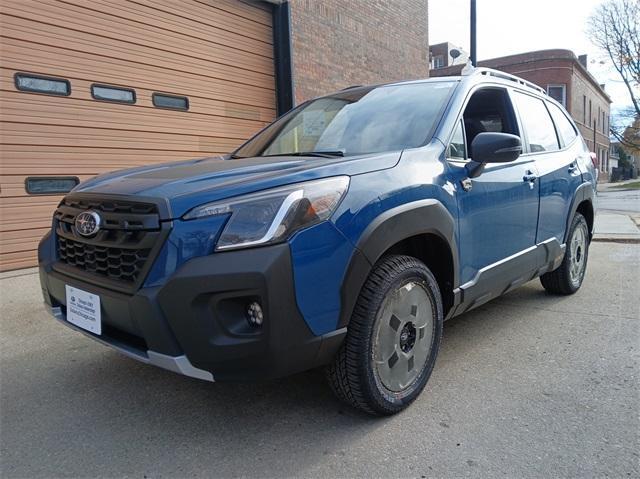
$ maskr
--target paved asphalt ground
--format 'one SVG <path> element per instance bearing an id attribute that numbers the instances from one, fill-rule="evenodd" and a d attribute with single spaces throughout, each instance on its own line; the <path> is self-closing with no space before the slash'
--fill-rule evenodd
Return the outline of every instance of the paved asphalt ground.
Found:
<path id="1" fill-rule="evenodd" d="M 617 188 L 608 187 L 604 191 L 600 191 L 597 198 L 597 206 L 598 212 L 609 212 L 624 213 L 632 215 L 635 213 L 640 215 L 640 190 Z"/>
<path id="2" fill-rule="evenodd" d="M 336 402 L 318 371 L 272 382 L 257 384 L 207 384 L 137 363 L 59 325 L 44 312 L 35 274 L 2 279 L 0 427 L 1 477 L 211 477 L 215 476 L 276 477 L 295 476 L 318 477 L 640 477 L 640 357 L 640 245 L 593 243 L 586 282 L 579 293 L 570 297 L 547 296 L 537 281 L 445 324 L 442 350 L 428 388 L 410 409 L 394 417 L 374 420 Z"/>

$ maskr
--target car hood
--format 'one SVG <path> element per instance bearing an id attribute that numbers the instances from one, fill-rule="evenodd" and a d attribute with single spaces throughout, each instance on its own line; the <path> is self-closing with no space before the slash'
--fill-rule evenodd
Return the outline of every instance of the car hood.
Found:
<path id="1" fill-rule="evenodd" d="M 234 160 L 228 156 L 212 157 L 176 162 L 158 164 L 118 171 L 100 175 L 81 184 L 72 191 L 76 193 L 89 193 L 99 195 L 121 195 L 164 199 L 168 204 L 171 218 L 181 217 L 189 209 L 204 203 L 287 184 L 331 176 L 344 175 L 353 175 L 392 167 L 399 161 L 400 152 L 339 158 L 297 157 L 291 156 L 239 158 Z"/>

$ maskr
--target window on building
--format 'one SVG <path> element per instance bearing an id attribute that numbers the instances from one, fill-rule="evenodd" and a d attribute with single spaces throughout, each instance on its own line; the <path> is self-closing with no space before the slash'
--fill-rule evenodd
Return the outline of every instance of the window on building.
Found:
<path id="1" fill-rule="evenodd" d="M 514 96 L 518 111 L 525 130 L 525 134 L 529 144 L 529 151 L 532 153 L 559 150 L 559 144 L 553 122 L 545 105 L 541 99 L 517 91 Z"/>
<path id="2" fill-rule="evenodd" d="M 189 110 L 189 101 L 187 97 L 183 96 L 170 95 L 158 93 L 153 93 L 152 98 L 153 105 L 157 107 L 162 108 L 182 110 Z"/>
<path id="3" fill-rule="evenodd" d="M 577 136 L 577 133 L 573 125 L 562 110 L 555 105 L 556 104 L 547 103 L 547 105 L 552 117 L 559 135 L 562 141 L 563 147 L 572 143 Z"/>
<path id="4" fill-rule="evenodd" d="M 592 102 L 593 101 L 589 100 L 589 116 L 588 114 L 589 120 L 589 124 L 591 124 L 592 118 Z"/>
<path id="5" fill-rule="evenodd" d="M 438 55 L 433 57 L 433 68 L 436 69 L 445 67 L 444 56 L 442 55 Z"/>
<path id="6" fill-rule="evenodd" d="M 604 110 L 602 113 L 602 130 L 603 134 L 605 134 L 607 133 L 606 116 Z"/>
<path id="7" fill-rule="evenodd" d="M 466 152 L 464 131 L 462 119 L 458 124 L 455 130 L 449 146 L 448 153 L 449 158 L 465 160 L 466 158 Z"/>
<path id="8" fill-rule="evenodd" d="M 133 89 L 104 85 L 94 84 L 91 87 L 91 93 L 93 98 L 98 100 L 134 104 L 136 101 L 135 91 Z"/>
<path id="9" fill-rule="evenodd" d="M 586 95 L 583 95 L 583 124 L 587 125 L 587 112 L 586 99 Z"/>
<path id="10" fill-rule="evenodd" d="M 547 85 L 547 94 L 566 107 L 566 84 L 556 84 L 554 85 Z"/>
<path id="11" fill-rule="evenodd" d="M 28 92 L 41 93 L 53 95 L 68 96 L 71 92 L 70 82 L 68 80 L 64 79 L 48 77 L 23 73 L 16 73 L 14 76 L 15 85 L 18 90 Z"/>
<path id="12" fill-rule="evenodd" d="M 25 180 L 25 189 L 28 194 L 35 195 L 50 195 L 67 193 L 80 183 L 78 177 L 69 177 L 61 176 L 59 177 L 27 177 Z"/>

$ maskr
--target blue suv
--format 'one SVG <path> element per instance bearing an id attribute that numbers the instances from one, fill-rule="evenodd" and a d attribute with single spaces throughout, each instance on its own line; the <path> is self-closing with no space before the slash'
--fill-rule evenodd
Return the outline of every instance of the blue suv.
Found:
<path id="1" fill-rule="evenodd" d="M 401 411 L 421 393 L 432 371 L 441 341 L 443 321 L 476 307 L 537 277 L 551 294 L 572 294 L 580 288 L 585 273 L 594 220 L 595 173 L 586 144 L 565 110 L 539 88 L 517 77 L 486 69 L 476 69 L 464 76 L 351 88 L 306 102 L 273 122 L 230 155 L 143 167 L 102 175 L 80 185 L 63 199 L 54 214 L 52 230 L 39 245 L 40 276 L 45 301 L 59 321 L 138 360 L 203 380 L 253 380 L 278 377 L 326 365 L 328 382 L 341 399 L 370 414 L 385 415 Z"/>

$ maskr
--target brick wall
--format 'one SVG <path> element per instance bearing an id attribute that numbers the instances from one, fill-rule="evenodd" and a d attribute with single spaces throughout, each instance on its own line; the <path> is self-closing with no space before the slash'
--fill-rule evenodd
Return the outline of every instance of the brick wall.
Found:
<path id="1" fill-rule="evenodd" d="M 427 77 L 429 73 L 428 47 L 427 0 L 291 0 L 291 24 L 293 52 L 293 68 L 296 103 L 353 85 L 378 83 Z"/>

